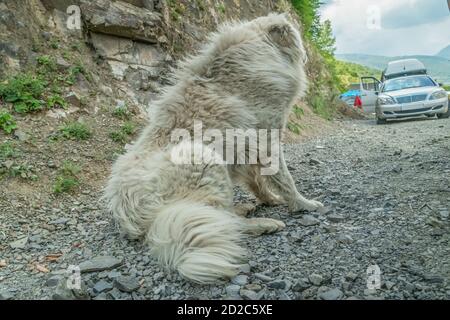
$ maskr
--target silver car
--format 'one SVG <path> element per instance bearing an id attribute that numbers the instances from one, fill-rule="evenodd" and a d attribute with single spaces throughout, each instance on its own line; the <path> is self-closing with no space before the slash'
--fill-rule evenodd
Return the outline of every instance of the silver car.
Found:
<path id="1" fill-rule="evenodd" d="M 389 119 L 408 117 L 413 117 L 423 115 L 431 117 L 436 115 L 441 118 L 448 118 L 449 114 L 449 100 L 447 92 L 443 89 L 431 78 L 427 75 L 413 75 L 386 80 L 382 85 L 379 92 L 375 107 L 376 118 L 378 124 L 384 124 Z"/>

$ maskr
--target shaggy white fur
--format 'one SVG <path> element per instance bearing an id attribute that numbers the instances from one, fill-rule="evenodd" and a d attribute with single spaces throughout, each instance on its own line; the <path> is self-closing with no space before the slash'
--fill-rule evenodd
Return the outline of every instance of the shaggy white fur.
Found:
<path id="1" fill-rule="evenodd" d="M 114 165 L 105 193 L 111 211 L 125 233 L 131 237 L 145 239 L 159 262 L 170 270 L 176 270 L 187 279 L 200 283 L 209 283 L 234 276 L 245 257 L 245 250 L 242 245 L 244 234 L 257 235 L 282 229 L 285 225 L 280 221 L 262 218 L 246 219 L 244 211 L 233 208 L 233 182 L 243 184 L 264 203 L 271 204 L 287 203 L 292 211 L 305 210 L 316 210 L 324 207 L 319 202 L 306 199 L 299 194 L 284 161 L 282 149 L 278 159 L 280 167 L 276 175 L 262 176 L 260 171 L 267 166 L 262 161 L 250 165 L 220 165 L 211 159 L 202 163 L 181 165 L 171 161 L 171 154 L 179 148 L 189 148 L 200 149 L 204 152 L 213 152 L 207 145 L 192 144 L 186 141 L 175 143 L 170 138 L 174 129 L 188 129 L 192 134 L 194 121 L 201 121 L 205 129 L 216 129 L 225 134 L 225 129 L 284 129 L 293 102 L 306 91 L 307 83 L 303 67 L 306 56 L 299 33 L 284 15 L 271 14 L 251 21 L 224 25 L 210 37 L 203 49 L 196 55 L 185 60 L 175 74 L 174 85 L 168 87 L 152 107 L 151 121 L 130 151 L 118 159 Z"/>

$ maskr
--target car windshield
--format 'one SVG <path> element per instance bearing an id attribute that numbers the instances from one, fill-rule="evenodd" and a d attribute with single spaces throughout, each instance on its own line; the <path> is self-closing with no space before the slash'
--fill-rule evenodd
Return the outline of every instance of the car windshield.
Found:
<path id="1" fill-rule="evenodd" d="M 435 86 L 435 83 L 429 77 L 425 76 L 417 76 L 415 77 L 399 78 L 386 81 L 383 86 L 382 92 L 386 92 L 400 90 L 404 89 L 422 87 Z"/>

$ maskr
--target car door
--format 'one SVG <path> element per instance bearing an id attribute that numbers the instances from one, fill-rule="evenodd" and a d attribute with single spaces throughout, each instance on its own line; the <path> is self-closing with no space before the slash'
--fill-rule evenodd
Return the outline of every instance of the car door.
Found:
<path id="1" fill-rule="evenodd" d="M 378 98 L 378 94 L 381 82 L 377 79 L 373 77 L 360 77 L 360 87 L 362 107 L 365 113 L 375 113 L 375 105 Z"/>

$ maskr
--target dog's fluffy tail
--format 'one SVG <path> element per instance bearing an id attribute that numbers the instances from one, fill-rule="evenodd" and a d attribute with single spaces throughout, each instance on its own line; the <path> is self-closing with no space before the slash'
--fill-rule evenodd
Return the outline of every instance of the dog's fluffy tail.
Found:
<path id="1" fill-rule="evenodd" d="M 177 270 L 182 276 L 192 281 L 203 284 L 212 283 L 218 280 L 232 277 L 237 274 L 241 262 L 247 254 L 241 245 L 243 234 L 239 218 L 226 211 L 186 200 L 164 206 L 158 213 L 147 235 L 147 240 L 151 246 L 152 253 L 159 261 L 163 265 L 173 270 Z"/>

